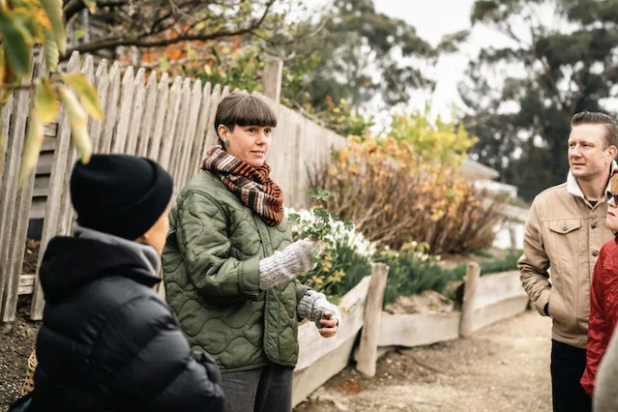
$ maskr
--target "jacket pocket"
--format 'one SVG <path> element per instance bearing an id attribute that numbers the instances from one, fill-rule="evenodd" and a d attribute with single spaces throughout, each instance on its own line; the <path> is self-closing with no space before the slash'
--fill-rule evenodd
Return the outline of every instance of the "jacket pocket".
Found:
<path id="1" fill-rule="evenodd" d="M 550 295 L 548 311 L 555 329 L 563 336 L 571 336 L 579 334 L 577 325 L 575 308 L 566 301 L 554 287 Z"/>
<path id="2" fill-rule="evenodd" d="M 552 287 L 549 298 L 548 303 L 548 314 L 552 319 L 554 323 L 560 323 L 564 324 L 568 319 L 564 313 L 564 306 L 561 298 L 555 288 Z"/>
<path id="3" fill-rule="evenodd" d="M 548 251 L 548 256 L 551 263 L 558 263 L 560 273 L 569 272 L 577 265 L 578 248 L 581 223 L 580 219 L 566 219 L 553 221 L 549 222 L 548 227 L 551 234 L 550 238 L 546 240 L 546 247 Z"/>
<path id="4" fill-rule="evenodd" d="M 561 235 L 566 235 L 580 228 L 581 224 L 580 219 L 568 219 L 553 221 L 549 222 L 549 229 L 554 232 Z"/>

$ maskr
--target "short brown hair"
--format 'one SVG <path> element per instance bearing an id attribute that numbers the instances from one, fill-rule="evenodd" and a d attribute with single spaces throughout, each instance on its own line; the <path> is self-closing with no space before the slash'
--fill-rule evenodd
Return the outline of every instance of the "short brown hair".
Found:
<path id="1" fill-rule="evenodd" d="M 575 114 L 572 118 L 571 123 L 571 128 L 580 125 L 587 125 L 592 124 L 605 126 L 606 131 L 605 138 L 607 145 L 606 147 L 613 146 L 618 147 L 618 126 L 613 118 L 603 113 L 597 112 L 591 112 L 586 111 Z"/>
<path id="2" fill-rule="evenodd" d="M 277 123 L 276 115 L 271 107 L 260 97 L 242 92 L 234 92 L 223 99 L 219 104 L 217 108 L 214 125 L 217 136 L 219 126 L 224 125 L 232 132 L 235 126 L 247 126 L 276 127 Z"/>

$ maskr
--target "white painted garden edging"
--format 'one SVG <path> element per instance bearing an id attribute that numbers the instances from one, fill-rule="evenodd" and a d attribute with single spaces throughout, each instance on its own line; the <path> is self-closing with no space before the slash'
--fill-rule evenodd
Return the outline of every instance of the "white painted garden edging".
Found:
<path id="1" fill-rule="evenodd" d="M 399 315 L 383 314 L 381 328 L 379 346 L 401 346 L 410 347 L 426 345 L 456 339 L 460 337 L 460 324 L 463 312 L 452 312 L 450 313 L 442 313 Z M 475 331 L 499 321 L 513 317 L 525 311 L 528 302 L 528 298 L 520 283 L 518 271 L 513 271 L 479 277 L 474 299 L 471 305 L 473 312 L 471 316 L 471 330 Z"/>
<path id="2" fill-rule="evenodd" d="M 365 305 L 371 278 L 367 276 L 354 288 L 343 297 L 339 306 L 342 316 L 341 328 L 335 337 L 328 339 L 322 338 L 315 325 L 311 322 L 299 326 L 299 335 L 300 353 L 294 376 L 293 404 L 296 405 L 316 389 L 323 385 L 327 380 L 341 371 L 348 365 L 357 335 L 362 327 L 364 322 Z"/>
<path id="3" fill-rule="evenodd" d="M 528 303 L 529 299 L 521 284 L 519 271 L 513 271 L 480 277 L 474 304 L 474 312 L 472 325 L 472 329 L 475 331 L 499 321 L 513 317 L 525 311 Z"/>

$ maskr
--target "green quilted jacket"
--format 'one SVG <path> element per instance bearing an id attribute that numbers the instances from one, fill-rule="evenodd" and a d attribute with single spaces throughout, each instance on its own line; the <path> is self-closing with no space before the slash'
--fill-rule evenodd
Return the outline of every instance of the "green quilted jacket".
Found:
<path id="1" fill-rule="evenodd" d="M 183 189 L 170 216 L 170 231 L 162 257 L 166 298 L 177 315 L 184 333 L 192 349 L 206 352 L 215 358 L 222 372 L 248 370 L 272 364 L 295 366 L 298 358 L 297 321 L 297 304 L 309 288 L 301 285 L 296 279 L 284 282 L 271 289 L 264 291 L 259 288 L 259 260 L 285 248 L 293 242 L 287 220 L 275 227 L 268 227 L 257 214 L 247 207 L 210 171 L 201 171 Z"/>

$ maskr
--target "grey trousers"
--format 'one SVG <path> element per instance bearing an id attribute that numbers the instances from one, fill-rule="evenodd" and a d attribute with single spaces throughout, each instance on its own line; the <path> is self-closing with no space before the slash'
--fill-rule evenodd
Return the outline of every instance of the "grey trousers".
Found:
<path id="1" fill-rule="evenodd" d="M 292 412 L 293 368 L 277 365 L 271 365 L 263 368 L 239 372 L 222 373 L 220 383 L 226 398 L 225 412 Z"/>

